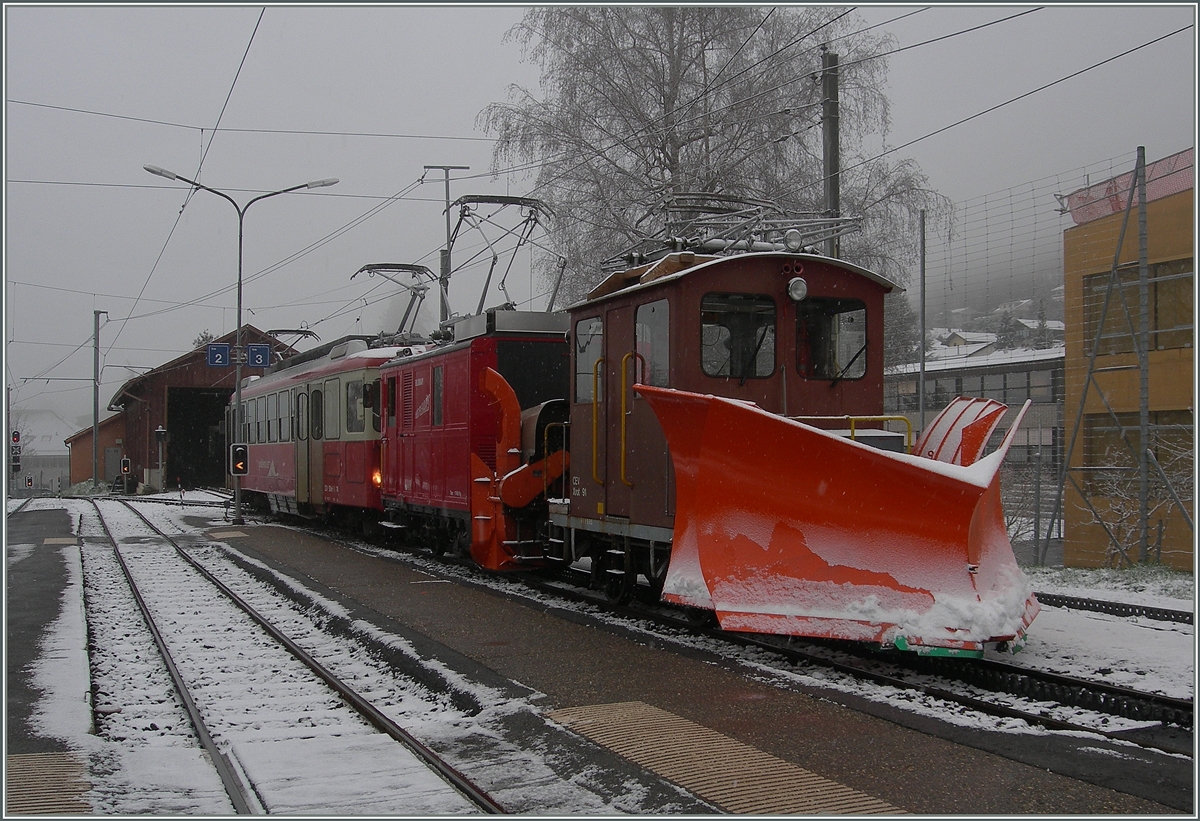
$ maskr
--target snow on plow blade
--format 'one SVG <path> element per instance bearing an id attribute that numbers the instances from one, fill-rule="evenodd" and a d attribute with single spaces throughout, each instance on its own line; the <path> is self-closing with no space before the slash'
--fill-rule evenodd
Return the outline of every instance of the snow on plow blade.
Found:
<path id="1" fill-rule="evenodd" d="M 1019 645 L 1039 606 L 1017 565 L 1006 533 L 1000 499 L 999 468 L 1020 420 L 1019 416 L 998 451 L 968 466 L 879 450 L 734 400 L 642 385 L 635 388 L 649 401 L 666 434 L 676 474 L 674 541 L 663 594 L 666 602 L 714 610 L 722 629 L 852 640 L 926 653 L 980 653 L 986 643 L 1009 642 Z"/>

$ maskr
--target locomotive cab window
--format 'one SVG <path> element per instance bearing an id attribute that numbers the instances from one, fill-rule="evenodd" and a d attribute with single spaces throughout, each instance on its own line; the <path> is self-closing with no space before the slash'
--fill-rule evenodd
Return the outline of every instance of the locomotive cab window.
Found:
<path id="1" fill-rule="evenodd" d="M 573 341 L 575 360 L 575 402 L 580 403 L 589 403 L 595 400 L 602 400 L 603 380 L 594 380 L 597 365 L 597 361 L 603 357 L 603 322 L 598 316 L 581 320 L 576 323 Z M 598 384 L 600 396 L 593 396 L 593 384 Z"/>
<path id="2" fill-rule="evenodd" d="M 381 390 L 381 379 L 376 379 L 364 385 L 364 401 L 371 410 L 372 429 L 377 433 L 381 432 L 382 403 Z"/>
<path id="3" fill-rule="evenodd" d="M 860 379 L 866 375 L 867 367 L 866 305 L 860 300 L 850 299 L 809 298 L 797 304 L 797 369 L 805 379 L 839 381 L 843 379 Z"/>
<path id="4" fill-rule="evenodd" d="M 641 355 L 643 368 L 638 371 L 637 381 L 654 386 L 669 387 L 669 365 L 670 361 L 669 342 L 670 321 L 668 300 L 663 299 L 641 305 L 637 308 L 635 326 L 637 352 Z"/>
<path id="5" fill-rule="evenodd" d="M 396 403 L 397 399 L 396 380 L 394 377 L 389 377 L 386 381 L 386 386 L 387 428 L 394 428 L 396 425 Z"/>
<path id="6" fill-rule="evenodd" d="M 706 376 L 734 378 L 743 381 L 748 378 L 767 378 L 774 372 L 776 312 L 775 304 L 771 297 L 758 294 L 726 293 L 708 293 L 701 300 L 701 367 Z"/>

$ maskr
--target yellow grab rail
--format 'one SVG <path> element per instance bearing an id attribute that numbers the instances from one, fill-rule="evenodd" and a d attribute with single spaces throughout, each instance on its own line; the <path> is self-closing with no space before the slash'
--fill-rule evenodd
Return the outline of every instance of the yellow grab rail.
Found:
<path id="1" fill-rule="evenodd" d="M 867 422 L 903 422 L 906 428 L 905 439 L 905 453 L 910 453 L 912 445 L 912 423 L 907 417 L 899 415 L 867 416 L 850 416 L 797 416 L 788 418 L 804 422 L 812 421 L 831 422 L 839 421 L 848 422 L 850 427 L 851 439 L 855 439 L 857 424 Z"/>
<path id="2" fill-rule="evenodd" d="M 641 360 L 643 373 L 645 372 L 646 364 L 644 357 L 636 351 L 631 351 L 622 357 L 621 368 L 621 417 L 620 432 L 621 436 L 620 451 L 620 476 L 623 483 L 629 487 L 633 487 L 633 483 L 627 478 L 626 470 L 627 460 L 627 420 L 628 392 L 629 386 L 626 381 L 627 365 L 631 357 Z"/>
<path id="3" fill-rule="evenodd" d="M 597 484 L 602 486 L 606 483 L 599 475 L 597 471 L 598 463 L 599 390 L 600 367 L 605 361 L 605 357 L 600 357 L 595 361 L 593 369 L 592 423 L 592 477 Z"/>

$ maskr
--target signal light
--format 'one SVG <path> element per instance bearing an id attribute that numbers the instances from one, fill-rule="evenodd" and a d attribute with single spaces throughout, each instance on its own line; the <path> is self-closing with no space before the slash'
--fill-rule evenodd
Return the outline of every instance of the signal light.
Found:
<path id="1" fill-rule="evenodd" d="M 131 461 L 129 457 L 124 457 L 121 461 L 121 472 L 124 476 L 130 474 L 131 470 Z"/>
<path id="2" fill-rule="evenodd" d="M 248 475 L 248 445 L 244 444 L 232 444 L 230 447 L 230 474 L 237 476 Z"/>
<path id="3" fill-rule="evenodd" d="M 25 478 L 25 488 L 33 488 L 33 479 L 31 475 L 27 475 Z"/>
<path id="4" fill-rule="evenodd" d="M 11 431 L 11 444 L 20 444 L 20 431 L 15 429 Z"/>

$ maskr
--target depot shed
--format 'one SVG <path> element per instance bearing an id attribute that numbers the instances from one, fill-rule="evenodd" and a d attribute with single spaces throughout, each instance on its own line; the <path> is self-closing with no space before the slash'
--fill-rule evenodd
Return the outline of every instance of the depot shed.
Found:
<path id="1" fill-rule="evenodd" d="M 205 345 L 123 383 L 106 408 L 117 413 L 102 423 L 99 459 L 100 481 L 111 482 L 120 470 L 120 459 L 129 458 L 132 475 L 141 483 L 162 488 L 158 470 L 158 445 L 155 432 L 160 426 L 167 431 L 162 453 L 166 488 L 225 486 L 227 478 L 223 413 L 235 388 L 235 366 L 209 366 Z M 78 483 L 92 478 L 92 430 L 89 426 L 65 440 L 71 450 L 71 483 Z M 270 344 L 272 362 L 294 354 L 295 350 L 250 325 L 243 327 L 242 344 Z M 263 374 L 266 369 L 242 366 L 242 378 Z M 213 341 L 235 345 L 236 330 Z"/>

